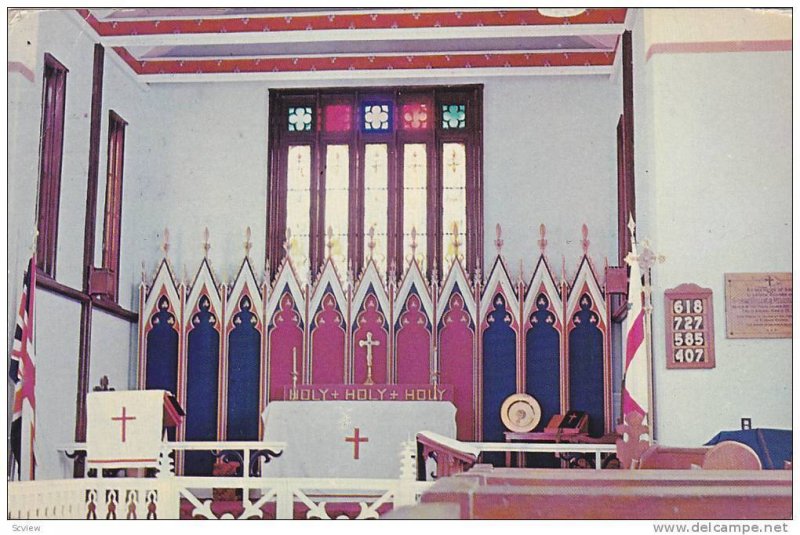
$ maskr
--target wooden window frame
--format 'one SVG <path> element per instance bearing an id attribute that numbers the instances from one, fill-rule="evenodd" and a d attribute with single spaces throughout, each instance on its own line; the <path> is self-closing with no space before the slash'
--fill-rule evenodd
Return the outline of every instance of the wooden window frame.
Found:
<path id="1" fill-rule="evenodd" d="M 116 302 L 118 298 L 121 231 L 122 203 L 125 142 L 125 133 L 128 123 L 113 110 L 109 109 L 106 186 L 102 256 L 102 269 L 108 282 L 104 294 L 111 300 Z"/>
<path id="2" fill-rule="evenodd" d="M 287 164 L 284 156 L 290 145 L 310 144 L 312 152 L 309 265 L 312 271 L 319 269 L 325 259 L 325 227 L 323 209 L 325 200 L 324 147 L 330 144 L 348 144 L 356 154 L 351 158 L 348 243 L 348 255 L 354 271 L 358 273 L 363 269 L 364 247 L 364 169 L 360 162 L 366 143 L 386 143 L 388 151 L 388 183 L 387 268 L 394 262 L 399 275 L 405 264 L 403 256 L 403 231 L 402 146 L 406 143 L 425 143 L 428 148 L 428 206 L 437 208 L 427 212 L 428 237 L 426 247 L 428 276 L 435 270 L 441 278 L 447 266 L 443 265 L 443 236 L 441 206 L 443 195 L 441 162 L 443 143 L 464 142 L 467 153 L 466 188 L 466 268 L 471 271 L 483 265 L 483 190 L 482 167 L 483 139 L 483 85 L 476 84 L 455 86 L 410 86 L 271 90 L 269 97 L 269 192 L 267 202 L 267 267 L 273 275 L 285 255 Z M 364 101 L 391 100 L 395 111 L 393 131 L 385 133 L 362 133 L 360 106 Z M 417 100 L 429 102 L 433 107 L 428 130 L 402 130 L 399 110 L 403 103 Z M 345 132 L 325 132 L 321 122 L 324 105 L 339 103 L 352 105 L 354 118 L 351 129 Z M 442 120 L 441 104 L 456 102 L 466 104 L 467 126 L 464 130 L 445 130 L 440 127 Z M 312 107 L 314 115 L 311 132 L 288 132 L 287 127 L 288 108 L 302 105 Z"/>
<path id="3" fill-rule="evenodd" d="M 67 68 L 51 55 L 46 53 L 44 57 L 44 65 L 42 99 L 42 112 L 40 136 L 40 148 L 39 185 L 37 207 L 37 268 L 44 275 L 54 279 L 56 275 L 56 262 L 61 178 L 64 137 Z"/>

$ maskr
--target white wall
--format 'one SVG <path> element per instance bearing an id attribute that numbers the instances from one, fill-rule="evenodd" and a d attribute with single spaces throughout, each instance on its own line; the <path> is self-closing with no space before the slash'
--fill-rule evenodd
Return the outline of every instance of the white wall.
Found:
<path id="1" fill-rule="evenodd" d="M 504 253 L 517 273 L 519 260 L 524 257 L 528 276 L 536 258 L 539 222 L 548 226 L 549 250 L 554 265 L 560 266 L 562 254 L 566 256 L 568 273 L 574 273 L 580 254 L 581 224 L 589 224 L 592 253 L 601 267 L 605 256 L 616 258 L 616 125 L 621 108 L 620 86 L 607 77 L 512 77 L 485 79 L 447 79 L 446 83 L 484 83 L 484 148 L 485 258 L 493 259 L 496 222 L 502 224 L 505 242 Z M 146 260 L 150 276 L 159 257 L 164 226 L 168 226 L 171 236 L 170 255 L 179 277 L 193 276 L 202 256 L 203 227 L 210 227 L 212 264 L 226 279 L 234 276 L 242 258 L 245 227 L 252 226 L 254 247 L 250 255 L 258 269 L 262 267 L 266 231 L 268 84 L 246 83 L 154 85 L 146 96 L 157 118 L 152 133 L 153 173 L 141 178 L 139 195 L 127 196 L 123 221 L 133 234 L 131 256 Z M 295 84 L 304 86 L 430 84 L 432 80 L 349 80 Z"/>
<path id="2" fill-rule="evenodd" d="M 131 367 L 132 357 L 136 355 L 136 341 L 131 324 L 99 310 L 95 309 L 93 313 L 91 340 L 91 356 L 89 376 L 89 391 L 99 384 L 101 378 L 106 375 L 109 380 L 109 385 L 116 390 L 126 390 L 134 386 L 131 374 Z"/>
<path id="3" fill-rule="evenodd" d="M 12 335 L 24 269 L 32 252 L 32 239 L 36 223 L 36 188 L 39 178 L 39 145 L 44 54 L 49 52 L 68 69 L 67 80 L 56 274 L 57 282 L 81 290 L 88 162 L 94 43 L 72 14 L 56 10 L 15 11 L 9 19 L 9 73 L 9 116 L 8 311 L 7 330 Z M 55 452 L 56 445 L 74 441 L 80 304 L 39 289 L 36 300 L 37 400 L 38 478 L 55 478 L 70 474 L 72 464 Z M 148 158 L 139 148 L 147 128 L 135 128 L 142 123 L 153 124 L 142 119 L 147 108 L 140 97 L 144 92 L 107 57 L 105 67 L 105 91 L 102 115 L 100 186 L 98 193 L 101 215 L 105 189 L 105 178 L 108 108 L 114 108 L 131 123 L 130 153 L 126 154 L 125 195 L 135 195 L 137 175 L 146 173 Z M 92 357 L 90 380 L 93 386 L 102 374 L 108 374 L 118 389 L 128 387 L 129 365 L 135 353 L 131 338 L 136 326 L 97 312 L 93 327 L 93 345 L 98 354 Z M 123 241 L 121 262 L 124 277 L 130 280 L 137 261 L 128 259 L 128 248 Z M 133 303 L 132 284 L 121 284 L 120 303 L 129 309 Z M 102 244 L 102 216 L 98 218 L 97 239 Z M 123 240 L 127 231 L 123 225 Z"/>
<path id="4" fill-rule="evenodd" d="M 644 93 L 646 105 L 639 119 L 652 124 L 654 128 L 637 130 L 637 160 L 642 154 L 643 166 L 637 165 L 639 215 L 657 252 L 666 255 L 667 262 L 654 268 L 653 321 L 657 440 L 664 444 L 699 445 L 724 429 L 739 429 L 740 417 L 751 417 L 754 427 L 791 428 L 791 340 L 726 339 L 724 273 L 732 272 L 791 271 L 791 179 L 791 52 L 730 52 L 726 53 L 656 54 L 636 68 L 647 72 L 637 78 L 636 97 Z M 716 367 L 708 370 L 666 370 L 665 358 L 663 291 L 688 281 L 713 290 Z"/>
<path id="5" fill-rule="evenodd" d="M 36 297 L 35 340 L 37 385 L 36 390 L 36 407 L 37 479 L 57 479 L 72 476 L 72 462 L 55 449 L 60 445 L 74 442 L 78 371 L 77 364 L 79 339 L 80 306 L 76 303 L 45 291 L 40 291 Z"/>

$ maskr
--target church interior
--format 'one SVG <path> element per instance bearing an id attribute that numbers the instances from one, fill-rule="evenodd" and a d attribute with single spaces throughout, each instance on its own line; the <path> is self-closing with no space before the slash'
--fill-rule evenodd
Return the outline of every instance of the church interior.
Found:
<path id="1" fill-rule="evenodd" d="M 575 499 L 585 519 L 791 519 L 792 511 L 792 9 L 566 8 L 93 8 L 9 10 L 8 23 L 8 519 L 368 518 L 575 519 Z"/>

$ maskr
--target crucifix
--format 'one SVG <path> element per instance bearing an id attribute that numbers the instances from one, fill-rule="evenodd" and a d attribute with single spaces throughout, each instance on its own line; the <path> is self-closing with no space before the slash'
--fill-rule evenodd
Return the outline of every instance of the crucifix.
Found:
<path id="1" fill-rule="evenodd" d="M 364 385 L 370 385 L 374 384 L 372 376 L 373 357 L 372 352 L 372 348 L 380 345 L 380 341 L 372 339 L 372 334 L 369 330 L 366 335 L 366 339 L 359 341 L 359 347 L 366 347 L 367 376 Z"/>
<path id="2" fill-rule="evenodd" d="M 121 421 L 122 424 L 121 429 L 121 441 L 126 443 L 126 429 L 127 421 L 136 419 L 137 417 L 127 416 L 126 412 L 126 408 L 124 405 L 122 408 L 122 415 L 119 417 L 112 417 L 111 420 L 114 421 Z"/>

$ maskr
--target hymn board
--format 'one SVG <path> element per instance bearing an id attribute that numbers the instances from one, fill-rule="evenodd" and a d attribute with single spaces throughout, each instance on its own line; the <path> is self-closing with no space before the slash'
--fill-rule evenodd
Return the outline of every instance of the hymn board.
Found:
<path id="1" fill-rule="evenodd" d="M 204 258 L 191 284 L 176 282 L 166 254 L 151 282 L 140 287 L 138 387 L 175 392 L 187 418 L 174 437 L 184 440 L 258 440 L 265 434 L 260 416 L 271 401 L 394 401 L 403 400 L 450 401 L 455 407 L 458 440 L 502 441 L 505 429 L 499 416 L 502 403 L 509 395 L 525 392 L 534 396 L 542 407 L 542 422 L 571 410 L 582 410 L 590 415 L 590 434 L 598 436 L 612 429 L 610 345 L 608 300 L 588 253 L 588 240 L 584 234 L 584 253 L 574 275 L 567 281 L 564 267 L 558 281 L 545 256 L 546 241 L 542 225 L 539 258 L 528 281 L 512 277 L 499 250 L 487 276 L 468 275 L 460 259 L 452 264 L 442 280 L 428 280 L 415 260 L 387 281 L 371 260 L 356 279 L 344 281 L 329 258 L 311 283 L 298 277 L 287 256 L 273 275 L 258 280 L 247 255 L 231 284 L 221 284 Z M 204 473 L 214 461 L 203 452 L 195 452 L 196 459 L 186 459 L 186 473 Z"/>

